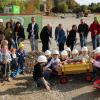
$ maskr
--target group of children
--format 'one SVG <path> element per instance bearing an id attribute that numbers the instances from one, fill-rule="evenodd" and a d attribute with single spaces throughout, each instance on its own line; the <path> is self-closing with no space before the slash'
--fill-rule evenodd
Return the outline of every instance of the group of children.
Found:
<path id="1" fill-rule="evenodd" d="M 38 87 L 42 86 L 46 87 L 47 90 L 51 90 L 49 89 L 51 88 L 49 82 L 47 80 L 51 77 L 49 76 L 56 75 L 61 75 L 60 71 L 59 71 L 63 65 L 64 64 L 68 64 L 83 63 L 89 62 L 93 63 L 95 75 L 96 73 L 96 71 L 100 71 L 100 47 L 97 47 L 93 52 L 89 52 L 88 48 L 86 47 L 84 47 L 80 50 L 82 51 L 77 51 L 79 50 L 75 49 L 72 51 L 71 52 L 70 48 L 68 48 L 59 53 L 59 51 L 57 50 L 53 50 L 52 52 L 49 50 L 45 51 L 45 55 L 42 55 L 38 57 L 37 62 L 38 62 L 34 67 L 33 74 L 33 78 L 36 82 Z"/>
<path id="2" fill-rule="evenodd" d="M 10 81 L 11 78 L 9 77 L 15 78 L 18 73 L 22 73 L 23 74 L 24 67 L 25 57 L 25 52 L 23 48 L 24 48 L 24 47 L 23 43 L 20 43 L 19 46 L 18 50 L 14 49 L 16 48 L 12 48 L 10 51 L 8 48 L 8 41 L 7 40 L 3 40 L 0 45 L 0 78 L 4 81 Z"/>

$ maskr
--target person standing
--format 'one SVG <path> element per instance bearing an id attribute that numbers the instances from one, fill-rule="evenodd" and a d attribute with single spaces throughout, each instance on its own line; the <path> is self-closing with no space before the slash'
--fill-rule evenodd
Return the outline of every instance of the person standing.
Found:
<path id="1" fill-rule="evenodd" d="M 28 24 L 27 33 L 28 31 L 28 38 L 30 41 L 32 51 L 37 50 L 38 50 L 38 41 L 39 35 L 38 37 L 39 27 L 38 25 L 35 21 L 35 17 L 32 17 L 31 20 L 32 22 Z"/>
<path id="2" fill-rule="evenodd" d="M 64 29 L 61 27 L 63 26 L 61 26 L 58 33 L 57 39 L 59 50 L 59 51 L 63 51 L 64 49 L 64 45 L 66 41 L 67 37 L 66 39 L 66 35 Z"/>
<path id="3" fill-rule="evenodd" d="M 1 41 L 5 39 L 4 32 L 4 28 L 5 30 L 3 23 L 3 19 L 0 19 L 0 44 L 1 42 Z"/>
<path id="4" fill-rule="evenodd" d="M 100 45 L 100 25 L 97 19 L 97 17 L 94 17 L 94 21 L 93 22 L 90 26 L 91 37 L 93 46 L 93 50 L 97 48 L 95 47 L 99 47 Z"/>
<path id="5" fill-rule="evenodd" d="M 69 32 L 69 34 L 68 34 L 66 43 L 67 47 L 71 47 L 71 49 L 72 51 L 76 43 L 76 39 L 77 27 L 76 25 L 73 25 L 71 30 Z"/>
<path id="6" fill-rule="evenodd" d="M 81 19 L 80 22 L 81 22 L 78 27 L 79 37 L 80 37 L 80 41 L 81 49 L 82 47 L 87 45 L 87 38 L 89 30 L 89 28 L 87 24 L 85 23 L 84 19 Z"/>
<path id="7" fill-rule="evenodd" d="M 20 22 L 17 22 L 14 29 L 14 39 L 16 44 L 16 48 L 18 48 L 18 46 L 20 43 L 21 42 L 25 39 L 24 29 Z"/>
<path id="8" fill-rule="evenodd" d="M 50 50 L 49 49 L 50 38 L 52 38 L 52 28 L 50 24 L 46 24 L 48 25 L 44 26 L 40 34 L 40 38 L 42 42 L 42 51 L 45 52 L 46 50 Z"/>
<path id="9" fill-rule="evenodd" d="M 8 42 L 8 47 L 10 51 L 12 44 L 13 33 L 13 29 L 11 27 L 10 22 L 7 22 L 6 25 L 6 27 L 4 31 L 5 37 Z"/>
<path id="10" fill-rule="evenodd" d="M 62 25 L 63 24 L 59 24 L 55 29 L 55 40 L 57 40 L 57 36 L 59 32 L 60 28 Z"/>

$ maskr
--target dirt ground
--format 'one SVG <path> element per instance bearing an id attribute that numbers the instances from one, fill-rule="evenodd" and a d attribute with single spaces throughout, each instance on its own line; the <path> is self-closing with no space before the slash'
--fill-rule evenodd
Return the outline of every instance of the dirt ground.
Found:
<path id="1" fill-rule="evenodd" d="M 14 79 L 10 82 L 8 82 L 0 83 L 0 100 L 100 100 L 100 90 L 96 90 L 93 86 L 93 83 L 91 82 L 87 82 L 85 79 L 85 74 L 81 75 L 77 75 L 69 76 L 68 77 L 69 82 L 66 84 L 60 84 L 59 82 L 59 78 L 55 78 L 57 79 L 51 81 L 50 83 L 52 84 L 52 90 L 48 92 L 44 89 L 37 88 L 36 85 L 32 79 L 32 75 L 30 74 L 26 74 L 24 75 L 20 75 L 15 79 Z M 69 16 L 65 19 L 56 18 L 48 17 L 44 17 L 43 24 L 44 25 L 48 24 L 46 23 L 51 23 L 53 26 L 53 34 L 54 32 L 54 28 L 60 23 L 62 23 L 64 27 L 65 31 L 66 29 L 70 29 L 73 24 L 79 24 L 79 20 L 81 19 L 77 19 L 71 16 Z M 30 48 L 29 41 L 26 40 L 24 43 L 25 43 L 25 49 L 28 51 L 30 51 Z M 93 15 L 90 15 L 87 19 L 86 17 L 86 21 L 89 25 L 93 20 Z M 52 42 L 51 50 L 52 49 L 57 49 L 56 43 L 53 37 Z M 91 46 L 90 34 L 89 33 L 88 40 L 88 44 L 89 48 L 93 48 Z M 78 48 L 80 48 L 79 45 L 79 39 L 77 35 L 78 40 L 77 45 Z M 41 50 L 41 43 L 39 43 L 39 50 Z M 54 38 L 54 33 L 53 36 Z"/>

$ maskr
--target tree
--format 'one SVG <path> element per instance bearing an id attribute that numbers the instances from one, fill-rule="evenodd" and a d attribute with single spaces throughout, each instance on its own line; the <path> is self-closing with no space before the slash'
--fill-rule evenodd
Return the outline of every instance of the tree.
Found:
<path id="1" fill-rule="evenodd" d="M 81 11 L 86 12 L 84 11 L 88 10 L 88 6 L 84 5 L 81 6 Z"/>
<path id="2" fill-rule="evenodd" d="M 68 10 L 68 5 L 64 2 L 60 3 L 58 6 L 59 8 L 59 12 L 64 13 L 66 13 Z"/>
<path id="3" fill-rule="evenodd" d="M 46 3 L 46 8 L 49 13 L 53 7 L 54 3 L 53 0 L 47 0 Z"/>

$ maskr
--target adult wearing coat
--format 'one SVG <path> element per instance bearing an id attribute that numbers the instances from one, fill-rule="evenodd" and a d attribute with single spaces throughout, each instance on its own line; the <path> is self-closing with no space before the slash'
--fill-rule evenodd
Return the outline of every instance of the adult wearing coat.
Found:
<path id="1" fill-rule="evenodd" d="M 18 46 L 20 43 L 21 42 L 25 39 L 24 29 L 20 22 L 16 22 L 16 24 L 14 30 L 14 39 L 16 46 L 17 49 L 18 47 Z"/>
<path id="2" fill-rule="evenodd" d="M 96 17 L 94 17 L 94 21 L 93 22 L 90 26 L 91 37 L 93 46 L 93 49 L 97 49 L 95 48 L 100 46 L 100 25 Z"/>
<path id="3" fill-rule="evenodd" d="M 61 25 L 59 32 L 58 33 L 57 39 L 59 50 L 59 51 L 63 51 L 64 49 L 64 45 L 66 41 L 67 38 L 66 37 L 65 31 L 63 29 Z"/>
<path id="4" fill-rule="evenodd" d="M 84 19 L 81 19 L 80 22 L 81 22 L 78 27 L 79 37 L 80 37 L 80 41 L 81 49 L 82 47 L 87 45 L 87 38 L 89 30 L 89 28 L 87 24 L 85 23 Z"/>
<path id="5" fill-rule="evenodd" d="M 28 34 L 28 38 L 30 41 L 32 51 L 34 51 L 38 50 L 38 43 L 39 35 L 38 37 L 39 27 L 38 25 L 35 21 L 35 17 L 32 17 L 31 19 L 31 23 L 28 24 L 27 30 Z"/>
<path id="6" fill-rule="evenodd" d="M 50 38 L 52 38 L 52 28 L 50 24 L 49 24 L 45 26 L 44 26 L 40 34 L 40 38 L 42 42 L 42 51 L 45 52 L 46 50 L 50 50 L 49 49 Z"/>
<path id="7" fill-rule="evenodd" d="M 72 51 L 73 49 L 74 48 L 76 43 L 76 39 L 77 27 L 76 25 L 73 25 L 71 30 L 69 32 L 69 34 L 68 34 L 66 43 L 67 47 L 70 47 Z"/>

